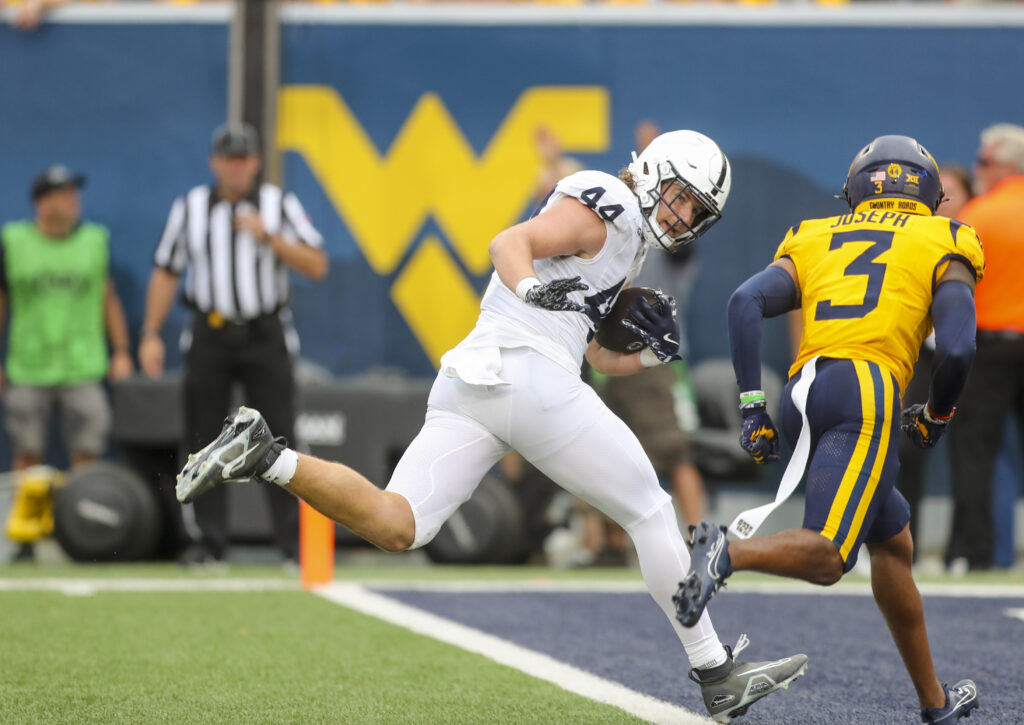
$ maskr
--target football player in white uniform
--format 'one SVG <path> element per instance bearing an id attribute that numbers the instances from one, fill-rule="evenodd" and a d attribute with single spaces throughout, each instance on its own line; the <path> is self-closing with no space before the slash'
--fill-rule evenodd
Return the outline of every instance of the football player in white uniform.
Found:
<path id="1" fill-rule="evenodd" d="M 598 323 L 639 271 L 650 246 L 670 252 L 703 234 L 721 215 L 732 181 L 727 157 L 710 138 L 692 131 L 675 131 L 658 136 L 617 178 L 599 171 L 581 171 L 560 180 L 537 215 L 498 234 L 489 245 L 495 270 L 482 300 L 480 318 L 469 336 L 441 358 L 441 368 L 430 394 L 424 426 L 400 460 L 385 491 L 349 467 L 296 452 L 273 438 L 259 412 L 242 407 L 215 441 L 191 458 L 178 478 L 177 497 L 185 503 L 219 483 L 256 476 L 283 486 L 323 513 L 384 550 L 397 551 L 424 546 L 475 489 L 486 472 L 513 448 L 551 479 L 612 518 L 632 536 L 645 583 L 684 646 L 709 711 L 720 723 L 745 712 L 751 702 L 788 684 L 806 670 L 807 656 L 796 655 L 771 662 L 746 663 L 735 658 L 744 643 L 731 650 L 721 644 L 707 614 L 690 630 L 677 623 L 672 597 L 690 562 L 670 498 L 660 487 L 654 470 L 635 436 L 579 377 L 584 355 L 594 369 L 606 374 L 628 374 L 678 358 L 679 336 L 673 299 L 662 297 L 661 313 L 644 301 L 624 323 L 647 343 L 639 353 L 624 354 L 603 348 L 593 338 Z"/>

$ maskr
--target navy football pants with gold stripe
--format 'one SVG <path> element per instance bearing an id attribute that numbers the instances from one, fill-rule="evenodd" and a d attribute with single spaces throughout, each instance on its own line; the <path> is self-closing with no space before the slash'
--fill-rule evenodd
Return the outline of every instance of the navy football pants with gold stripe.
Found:
<path id="1" fill-rule="evenodd" d="M 834 543 L 842 556 L 845 572 L 854 566 L 861 543 L 884 541 L 899 533 L 910 520 L 908 502 L 894 487 L 899 464 L 897 452 L 901 393 L 893 376 L 875 363 L 822 357 L 817 362 L 816 376 L 809 391 L 806 412 L 811 431 L 811 453 L 806 475 L 806 497 L 803 527 L 820 533 Z M 799 372 L 787 384 L 781 406 L 781 428 L 794 447 L 803 421 L 792 400 L 792 387 L 800 377 Z"/>

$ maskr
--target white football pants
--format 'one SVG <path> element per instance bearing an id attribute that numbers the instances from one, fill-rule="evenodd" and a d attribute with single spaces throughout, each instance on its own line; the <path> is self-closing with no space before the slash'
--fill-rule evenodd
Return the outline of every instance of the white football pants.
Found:
<path id="1" fill-rule="evenodd" d="M 591 387 L 553 361 L 527 348 L 502 349 L 500 377 L 509 384 L 488 386 L 468 384 L 440 373 L 431 390 L 424 426 L 403 455 L 387 488 L 409 500 L 415 519 L 415 547 L 426 545 L 461 504 L 468 500 L 484 475 L 512 448 L 564 489 L 590 503 L 625 529 L 634 543 L 643 577 L 650 594 L 666 614 L 695 668 L 724 659 L 724 652 L 706 611 L 696 626 L 687 630 L 677 622 L 671 598 L 689 568 L 690 557 L 680 532 L 670 497 L 661 489 L 654 470 L 635 435 L 604 404 Z"/>

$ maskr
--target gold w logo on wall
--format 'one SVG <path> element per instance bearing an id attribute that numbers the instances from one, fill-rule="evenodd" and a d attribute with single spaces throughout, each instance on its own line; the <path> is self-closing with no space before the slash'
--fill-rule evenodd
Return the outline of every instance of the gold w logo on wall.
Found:
<path id="1" fill-rule="evenodd" d="M 381 275 L 394 272 L 428 217 L 432 217 L 471 274 L 484 274 L 489 268 L 488 244 L 498 232 L 516 222 L 532 200 L 541 166 L 534 142 L 537 126 L 547 125 L 567 151 L 600 152 L 608 148 L 608 94 L 600 87 L 532 87 L 520 95 L 479 158 L 439 97 L 429 92 L 422 95 L 385 154 L 381 154 L 347 104 L 333 88 L 322 86 L 285 86 L 279 93 L 278 148 L 300 153 L 348 228 L 372 269 Z M 390 296 L 435 366 L 442 354 L 466 334 L 477 318 L 479 298 L 444 245 L 435 237 L 425 237 L 394 281 Z"/>

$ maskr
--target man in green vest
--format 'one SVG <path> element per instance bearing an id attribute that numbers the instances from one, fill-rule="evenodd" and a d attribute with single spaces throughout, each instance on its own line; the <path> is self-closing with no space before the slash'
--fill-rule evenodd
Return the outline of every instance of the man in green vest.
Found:
<path id="1" fill-rule="evenodd" d="M 126 319 L 109 272 L 109 231 L 103 226 L 81 220 L 80 188 L 86 179 L 58 164 L 45 170 L 33 183 L 30 191 L 36 214 L 35 219 L 6 223 L 0 230 L 0 321 L 5 307 L 9 310 L 8 352 L 0 383 L 5 411 L 5 424 L 13 449 L 12 469 L 19 470 L 42 462 L 50 416 L 55 407 L 60 411 L 63 434 L 72 468 L 98 459 L 104 448 L 111 421 L 110 407 L 101 383 L 105 375 L 117 380 L 133 374 Z M 107 338 L 113 352 L 108 354 Z"/>

